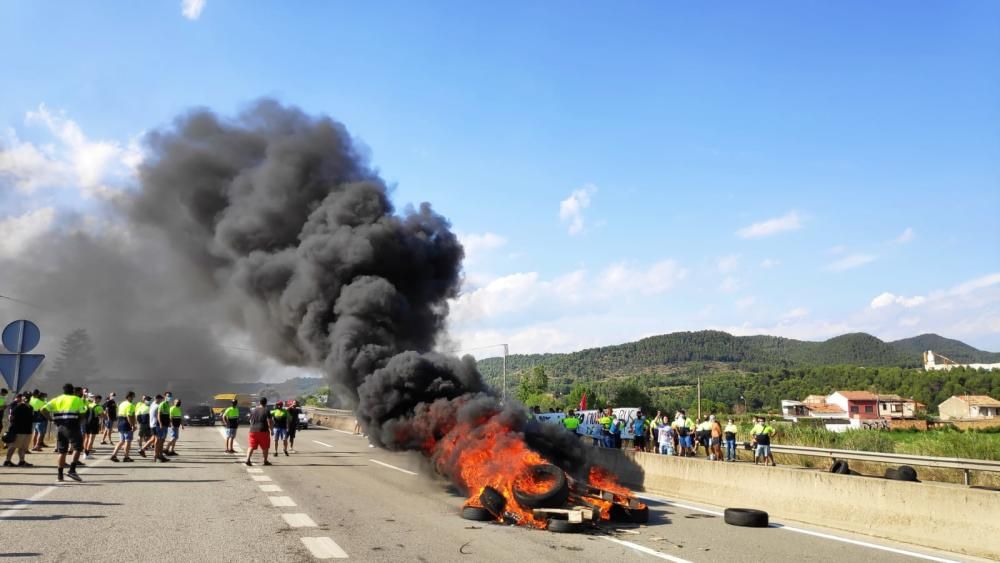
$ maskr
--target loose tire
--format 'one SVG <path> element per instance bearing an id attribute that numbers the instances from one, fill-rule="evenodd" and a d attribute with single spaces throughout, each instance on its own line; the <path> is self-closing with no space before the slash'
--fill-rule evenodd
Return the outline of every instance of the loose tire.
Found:
<path id="1" fill-rule="evenodd" d="M 740 508 L 727 508 L 724 512 L 724 522 L 730 525 L 746 527 L 757 527 L 762 528 L 768 526 L 768 514 L 760 510 Z"/>
<path id="2" fill-rule="evenodd" d="M 461 517 L 468 520 L 485 522 L 488 521 L 494 521 L 496 518 L 485 509 L 480 507 L 470 506 L 465 506 L 461 512 Z"/>
<path id="3" fill-rule="evenodd" d="M 616 522 L 633 523 L 644 524 L 648 522 L 649 518 L 649 510 L 647 505 L 640 508 L 631 508 L 618 504 L 613 504 L 610 509 L 609 514 L 609 520 Z"/>
<path id="4" fill-rule="evenodd" d="M 483 490 L 479 498 L 482 507 L 496 518 L 498 518 L 503 514 L 506 503 L 505 497 L 493 487 L 487 486 Z"/>
<path id="5" fill-rule="evenodd" d="M 552 485 L 547 491 L 540 493 L 534 493 L 521 490 L 518 485 L 516 480 L 513 487 L 513 497 L 522 508 L 556 508 L 565 504 L 569 495 L 568 486 L 564 472 L 553 464 L 537 464 L 527 468 L 526 472 L 532 474 L 533 477 L 547 477 L 552 479 Z"/>
<path id="6" fill-rule="evenodd" d="M 894 469 L 887 469 L 885 475 L 886 479 L 915 482 L 919 482 L 915 469 L 910 466 L 904 465 Z"/>
<path id="7" fill-rule="evenodd" d="M 550 518 L 547 522 L 547 530 L 554 533 L 577 533 L 583 530 L 584 525 L 581 523 L 572 523 L 567 520 L 565 520 Z"/>
<path id="8" fill-rule="evenodd" d="M 831 467 L 830 472 L 838 474 L 850 474 L 850 470 L 848 462 L 843 460 L 837 460 Z"/>

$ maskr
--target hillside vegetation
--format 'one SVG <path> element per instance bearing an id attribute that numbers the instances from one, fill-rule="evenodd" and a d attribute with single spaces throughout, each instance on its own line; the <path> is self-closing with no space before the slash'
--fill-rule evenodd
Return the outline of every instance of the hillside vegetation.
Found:
<path id="1" fill-rule="evenodd" d="M 1000 361 L 1000 354 L 981 351 L 957 341 L 930 334 L 888 343 L 866 333 L 845 334 L 819 343 L 769 336 L 737 337 L 721 331 L 674 332 L 628 343 L 565 354 L 512 355 L 507 358 L 508 389 L 511 393 L 520 385 L 525 374 L 544 370 L 546 389 L 522 390 L 522 399 L 543 406 L 566 406 L 578 404 L 580 394 L 587 391 L 591 406 L 594 401 L 657 407 L 667 410 L 690 407 L 696 399 L 696 383 L 701 377 L 703 403 L 722 413 L 742 404 L 751 409 L 778 409 L 782 398 L 802 399 L 809 394 L 826 394 L 839 389 L 856 389 L 898 394 L 925 403 L 933 412 L 937 404 L 953 394 L 978 393 L 995 395 L 1000 392 L 1000 373 L 964 369 L 927 373 L 921 368 L 922 352 L 931 348 L 957 361 L 980 362 Z M 479 361 L 480 370 L 491 383 L 500 387 L 501 359 L 491 358 Z"/>

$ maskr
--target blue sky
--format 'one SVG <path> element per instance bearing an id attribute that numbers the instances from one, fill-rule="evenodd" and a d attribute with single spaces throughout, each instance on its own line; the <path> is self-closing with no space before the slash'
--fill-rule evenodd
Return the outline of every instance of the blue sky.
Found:
<path id="1" fill-rule="evenodd" d="M 513 352 L 574 350 L 664 332 L 708 328 L 816 339 L 862 330 L 889 340 L 930 331 L 1000 351 L 1000 18 L 996 2 L 904 2 L 630 3 L 306 2 L 294 4 L 206 0 L 183 10 L 181 1 L 73 3 L 5 2 L 0 14 L 0 258 L 73 213 L 93 212 L 108 191 L 129 188 L 131 169 L 142 153 L 141 135 L 195 105 L 230 114 L 263 95 L 341 120 L 370 150 L 372 161 L 393 185 L 398 206 L 430 200 L 469 242 L 464 293 L 453 305 L 452 335 L 462 350 L 508 341 Z"/>

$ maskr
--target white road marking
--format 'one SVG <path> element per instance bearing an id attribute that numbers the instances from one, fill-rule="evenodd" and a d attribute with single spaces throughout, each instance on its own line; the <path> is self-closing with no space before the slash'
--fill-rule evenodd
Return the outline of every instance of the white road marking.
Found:
<path id="1" fill-rule="evenodd" d="M 17 502 L 9 509 L 0 514 L 0 519 L 8 518 L 15 515 L 29 505 L 40 500 L 61 486 L 62 485 L 53 485 L 39 491 L 29 498 Z M 80 469 L 77 473 L 86 473 L 92 468 L 101 464 L 111 458 L 102 458 L 98 460 L 90 462 L 90 464 Z"/>
<path id="2" fill-rule="evenodd" d="M 332 559 L 334 558 L 341 559 L 349 558 L 347 554 L 331 537 L 304 537 L 300 539 L 316 559 Z"/>
<path id="3" fill-rule="evenodd" d="M 407 474 L 416 476 L 418 474 L 414 472 L 394 466 L 375 459 L 368 459 L 370 461 L 388 468 L 390 468 Z"/>
<path id="4" fill-rule="evenodd" d="M 344 431 L 339 429 L 330 429 L 344 434 L 352 435 L 356 435 L 352 432 Z"/>
<path id="5" fill-rule="evenodd" d="M 259 468 L 249 467 L 246 468 L 247 472 L 252 474 L 256 474 L 263 473 L 263 469 Z"/>
<path id="6" fill-rule="evenodd" d="M 237 442 L 234 437 L 233 445 L 233 449 L 238 452 L 240 452 L 241 448 L 239 447 L 238 442 Z M 220 427 L 219 430 L 220 435 L 224 438 L 226 437 L 225 434 L 225 427 Z"/>
<path id="7" fill-rule="evenodd" d="M 841 542 L 869 548 L 942 563 L 958 563 L 957 561 L 926 554 L 891 547 L 809 530 L 794 527 L 781 524 L 770 524 L 770 527 Z M 723 512 L 686 504 L 674 502 L 661 497 L 637 494 L 637 498 L 662 502 L 667 505 L 718 516 L 724 516 Z"/>
<path id="8" fill-rule="evenodd" d="M 306 513 L 283 513 L 282 516 L 288 525 L 293 528 L 308 527 L 317 527 L 317 525 Z"/>
<path id="9" fill-rule="evenodd" d="M 259 485 L 261 492 L 282 492 L 282 489 L 277 485 Z"/>
<path id="10" fill-rule="evenodd" d="M 600 536 L 604 539 L 630 548 L 643 553 L 662 559 L 672 561 L 675 563 L 691 563 L 690 561 L 669 555 L 638 544 L 607 536 Z"/>
<path id="11" fill-rule="evenodd" d="M 269 496 L 268 498 L 273 506 L 278 507 L 293 507 L 298 505 L 289 497 L 285 496 Z"/>
<path id="12" fill-rule="evenodd" d="M 319 441 L 313 440 L 314 443 L 327 447 L 335 447 L 333 446 Z"/>
<path id="13" fill-rule="evenodd" d="M 272 481 L 271 477 L 264 475 L 253 475 L 251 476 L 254 481 L 263 482 L 270 482 Z"/>

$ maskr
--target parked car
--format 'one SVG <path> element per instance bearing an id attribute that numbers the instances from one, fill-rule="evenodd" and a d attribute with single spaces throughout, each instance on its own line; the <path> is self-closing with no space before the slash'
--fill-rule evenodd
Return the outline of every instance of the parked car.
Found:
<path id="1" fill-rule="evenodd" d="M 184 425 L 201 425 L 214 426 L 216 421 L 215 416 L 210 406 L 206 404 L 207 405 L 196 405 L 187 409 L 187 412 L 183 415 Z"/>

